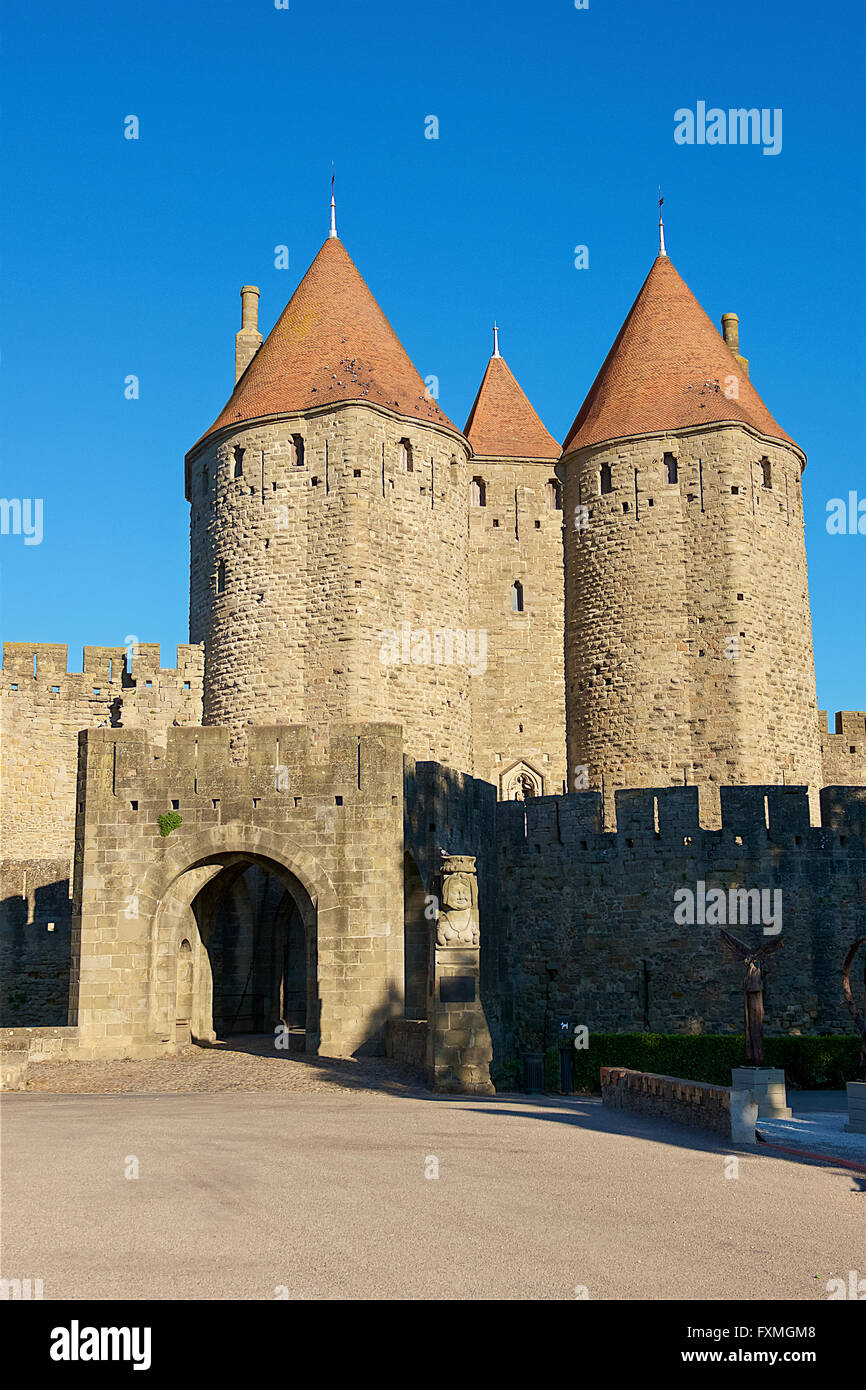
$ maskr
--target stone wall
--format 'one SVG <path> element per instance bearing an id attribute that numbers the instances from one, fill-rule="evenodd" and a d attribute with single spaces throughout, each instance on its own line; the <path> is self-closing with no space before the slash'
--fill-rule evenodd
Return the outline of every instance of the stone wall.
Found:
<path id="1" fill-rule="evenodd" d="M 705 1083 L 612 1067 L 602 1067 L 600 1071 L 603 1103 L 614 1108 L 630 1110 L 691 1127 L 709 1130 L 731 1138 L 731 1090 Z"/>
<path id="2" fill-rule="evenodd" d="M 71 877 L 72 843 L 70 838 L 68 855 L 60 859 L 0 861 L 0 1025 L 63 1025 L 67 1022 L 72 914 Z"/>
<path id="3" fill-rule="evenodd" d="M 80 736 L 70 1025 L 78 1027 L 81 1055 L 156 1055 L 176 1050 L 182 947 L 187 942 L 191 1012 L 186 1012 L 186 1031 L 205 1040 L 213 1038 L 206 891 L 216 890 L 219 876 L 258 864 L 280 879 L 295 901 L 308 934 L 307 1049 L 337 1056 L 383 1051 L 387 1018 L 403 1013 L 402 852 L 403 747 L 399 727 L 380 725 L 335 725 L 324 731 L 295 726 L 253 727 L 248 732 L 248 762 L 238 766 L 230 763 L 227 728 L 170 729 L 164 750 L 144 731 L 92 730 Z M 182 822 L 163 835 L 158 818 L 173 812 Z"/>
<path id="4" fill-rule="evenodd" d="M 426 1066 L 427 1036 L 427 1021 L 392 1018 L 388 1020 L 386 1038 L 386 1055 L 414 1067 L 423 1072 Z"/>
<path id="5" fill-rule="evenodd" d="M 507 1051 L 541 1047 L 563 1015 L 596 1031 L 741 1032 L 743 1026 L 742 965 L 727 954 L 711 911 L 705 924 L 675 921 L 676 891 L 690 889 L 700 918 L 699 887 L 781 890 L 782 946 L 766 964 L 765 1007 L 769 1034 L 849 1032 L 851 1024 L 841 996 L 841 966 L 848 946 L 862 930 L 866 906 L 866 788 L 825 788 L 821 795 L 821 826 L 812 828 L 805 788 L 722 787 L 722 828 L 709 830 L 699 823 L 697 788 L 621 791 L 616 798 L 617 830 L 603 830 L 601 795 L 590 792 L 497 807 L 500 901 L 497 925 L 504 992 L 509 996 L 515 1024 L 499 1042 Z M 761 926 L 728 920 L 732 934 L 753 944 L 766 940 Z"/>
<path id="6" fill-rule="evenodd" d="M 6 642 L 3 646 L 0 710 L 3 797 L 0 824 L 3 861 L 41 861 L 47 858 L 71 857 L 75 810 L 75 790 L 79 731 L 86 728 L 109 727 L 145 728 L 164 743 L 166 729 L 174 724 L 201 724 L 203 655 L 199 646 L 178 646 L 176 669 L 160 669 L 158 644 L 137 644 L 130 660 L 124 647 L 85 647 L 82 672 L 68 671 L 66 645 Z"/>
<path id="7" fill-rule="evenodd" d="M 519 779 L 528 779 L 533 795 L 565 791 L 564 572 L 560 486 L 552 462 L 475 457 L 470 466 L 472 477 L 482 483 L 484 505 L 469 506 L 470 562 L 470 617 L 472 628 L 486 632 L 486 669 L 470 682 L 475 775 L 493 783 L 505 800 L 523 793 Z M 513 607 L 512 592 L 515 581 L 522 586 L 522 612 Z"/>
<path id="8" fill-rule="evenodd" d="M 834 732 L 828 732 L 827 712 L 820 710 L 818 720 L 818 735 L 822 760 L 824 786 L 866 786 L 866 712 L 839 712 L 835 713 Z"/>
<path id="9" fill-rule="evenodd" d="M 587 768 L 590 788 L 604 790 L 607 815 L 615 789 L 700 783 L 713 789 L 717 813 L 720 784 L 805 784 L 816 791 L 823 781 L 814 726 L 816 706 L 811 621 L 808 597 L 799 452 L 740 427 L 726 425 L 598 445 L 563 459 L 566 524 L 566 677 L 570 789 L 580 789 L 579 776 Z M 676 462 L 676 481 L 668 481 L 666 454 Z M 603 470 L 610 469 L 610 491 L 602 491 Z"/>
<path id="10" fill-rule="evenodd" d="M 455 431 L 410 420 L 373 405 L 350 404 L 305 412 L 273 423 L 248 425 L 209 439 L 187 461 L 187 495 L 191 503 L 191 636 L 206 645 L 204 720 L 231 728 L 234 757 L 242 758 L 246 725 L 284 722 L 317 724 L 372 719 L 401 723 L 409 753 L 470 771 L 472 761 L 468 663 L 433 645 L 436 632 L 464 635 L 468 629 L 467 442 Z M 391 633 L 398 635 L 396 649 L 383 649 Z"/>

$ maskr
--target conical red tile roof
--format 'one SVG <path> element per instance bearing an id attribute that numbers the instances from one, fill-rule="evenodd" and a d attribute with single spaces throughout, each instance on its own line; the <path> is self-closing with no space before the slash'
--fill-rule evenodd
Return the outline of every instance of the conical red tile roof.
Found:
<path id="1" fill-rule="evenodd" d="M 237 384 L 226 406 L 198 443 L 222 427 L 258 417 L 301 410 L 338 401 L 365 401 L 387 407 L 401 415 L 456 428 L 426 391 L 423 382 L 345 248 L 337 237 L 327 239 L 294 293 L 284 311 Z"/>
<path id="2" fill-rule="evenodd" d="M 558 459 L 561 453 L 560 445 L 547 430 L 503 359 L 492 355 L 464 431 L 476 454 L 483 456 Z"/>
<path id="3" fill-rule="evenodd" d="M 707 423 L 742 422 L 771 437 L 793 445 L 793 441 L 776 422 L 749 381 L 742 366 L 666 256 L 657 257 L 566 438 L 564 453 L 621 437 L 675 430 Z M 738 399 L 730 399 L 724 394 L 727 377 L 738 377 Z"/>

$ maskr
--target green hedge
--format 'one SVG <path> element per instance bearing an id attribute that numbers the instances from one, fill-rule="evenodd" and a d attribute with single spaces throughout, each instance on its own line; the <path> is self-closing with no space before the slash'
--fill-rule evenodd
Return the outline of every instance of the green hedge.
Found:
<path id="1" fill-rule="evenodd" d="M 590 1033 L 588 1050 L 574 1050 L 575 1091 L 600 1091 L 599 1070 L 601 1066 L 617 1066 L 719 1085 L 731 1086 L 731 1068 L 745 1064 L 745 1035 L 613 1034 Z M 766 1065 L 784 1069 L 788 1084 L 803 1089 L 842 1088 L 847 1081 L 857 1079 L 860 1051 L 859 1039 L 854 1036 L 819 1036 L 764 1037 Z M 558 1089 L 558 1062 L 555 1049 L 550 1048 L 545 1058 L 547 1083 L 553 1089 Z"/>

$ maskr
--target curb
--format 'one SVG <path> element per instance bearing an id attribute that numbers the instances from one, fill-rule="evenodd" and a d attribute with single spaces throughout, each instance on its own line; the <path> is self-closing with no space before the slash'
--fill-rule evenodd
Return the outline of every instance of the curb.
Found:
<path id="1" fill-rule="evenodd" d="M 768 1148 L 780 1152 L 834 1166 L 841 1167 L 866 1174 L 866 1164 L 859 1163 L 853 1160 L 836 1157 L 807 1150 L 768 1142 L 757 1130 L 756 1135 L 758 1142 Z"/>

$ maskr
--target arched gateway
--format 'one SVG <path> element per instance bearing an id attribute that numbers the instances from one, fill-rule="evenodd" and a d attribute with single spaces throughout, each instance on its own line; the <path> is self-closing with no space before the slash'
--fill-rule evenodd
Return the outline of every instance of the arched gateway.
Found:
<path id="1" fill-rule="evenodd" d="M 272 1031 L 281 1020 L 289 1027 L 293 1045 L 335 1056 L 383 1053 L 388 1018 L 403 1013 L 403 751 L 399 728 L 387 725 L 330 726 L 327 739 L 300 726 L 249 727 L 247 764 L 231 764 L 226 728 L 171 729 L 164 749 L 139 730 L 95 730 L 82 735 L 76 832 L 75 916 L 70 1013 L 84 1055 L 146 1056 L 170 1054 L 188 1038 L 206 1042 L 239 1031 Z"/>
<path id="2" fill-rule="evenodd" d="M 211 1041 L 237 1033 L 272 1032 L 281 1022 L 288 1029 L 292 1049 L 319 1051 L 321 1004 L 318 985 L 319 910 L 336 907 L 336 895 L 324 869 L 310 855 L 281 836 L 265 835 L 251 827 L 230 823 L 199 835 L 179 838 L 160 883 L 146 888 L 156 901 L 151 930 L 150 1009 L 153 1032 L 168 1042 Z M 189 1004 L 180 996 L 189 971 Z M 177 874 L 176 865 L 185 859 L 188 866 Z M 191 959 L 188 966 L 184 960 L 185 945 Z"/>

